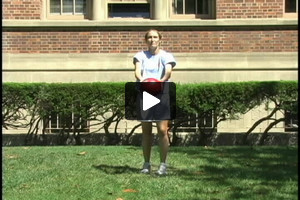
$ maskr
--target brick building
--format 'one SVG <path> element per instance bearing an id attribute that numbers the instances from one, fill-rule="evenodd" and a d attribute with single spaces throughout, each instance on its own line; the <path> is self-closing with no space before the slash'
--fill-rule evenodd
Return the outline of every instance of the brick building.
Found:
<path id="1" fill-rule="evenodd" d="M 136 52 L 146 48 L 143 39 L 145 31 L 151 28 L 155 28 L 161 31 L 163 36 L 162 48 L 173 53 L 178 63 L 172 76 L 173 82 L 213 82 L 267 80 L 297 80 L 298 34 L 298 0 L 2 0 L 2 21 L 3 35 L 2 39 L 3 65 L 3 82 L 79 82 L 112 81 L 134 81 L 132 57 Z M 235 122 L 226 122 L 218 127 L 218 132 L 238 132 L 247 130 L 256 119 L 266 113 L 254 111 Z M 280 124 L 273 131 L 283 132 L 285 124 Z"/>

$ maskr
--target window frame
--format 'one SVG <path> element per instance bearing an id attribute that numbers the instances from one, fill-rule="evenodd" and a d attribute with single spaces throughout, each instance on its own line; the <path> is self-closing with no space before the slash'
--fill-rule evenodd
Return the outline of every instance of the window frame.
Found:
<path id="1" fill-rule="evenodd" d="M 183 115 L 185 119 L 187 119 L 189 120 L 184 123 L 183 123 L 179 126 L 178 126 L 176 130 L 179 132 L 196 132 L 199 130 L 206 132 L 212 132 L 210 131 L 217 132 L 217 117 L 213 111 L 211 111 L 210 115 L 206 116 L 202 117 L 204 118 L 199 119 L 200 114 L 197 113 L 193 114 L 189 114 L 182 112 L 183 113 L 178 113 L 177 112 L 177 117 L 180 118 L 178 115 Z M 172 123 L 172 127 L 174 123 L 174 121 L 173 120 Z M 210 124 L 212 125 L 207 125 Z"/>
<path id="2" fill-rule="evenodd" d="M 299 2 L 300 1 L 296 0 L 296 12 L 286 12 L 285 9 L 285 5 L 287 0 L 284 0 L 283 3 L 283 18 L 298 18 L 298 10 Z"/>
<path id="3" fill-rule="evenodd" d="M 176 14 L 175 3 L 176 0 L 171 0 L 170 3 L 170 18 L 173 19 L 216 19 L 216 1 L 214 0 L 207 0 L 208 2 L 208 14 L 196 14 L 198 13 L 192 14 Z M 182 0 L 184 1 L 186 0 Z"/>
<path id="4" fill-rule="evenodd" d="M 298 118 L 298 112 L 295 113 L 290 110 L 286 109 L 284 109 L 284 119 L 285 117 L 284 126 L 285 132 L 298 132 L 298 127 L 299 123 Z M 292 105 L 292 109 L 294 110 L 298 110 L 298 105 L 297 102 L 294 108 Z M 295 102 L 290 102 L 290 104 L 295 104 Z"/>
<path id="5" fill-rule="evenodd" d="M 86 4 L 85 13 L 76 13 L 75 10 L 76 9 L 75 2 L 77 0 L 73 0 L 73 13 L 63 13 L 62 10 L 62 1 L 64 0 L 60 0 L 61 4 L 61 12 L 58 14 L 54 13 L 56 14 L 50 12 L 50 1 L 52 0 L 47 0 L 47 9 L 46 7 L 47 19 L 50 20 L 57 20 L 55 19 L 64 20 L 82 20 L 86 19 L 90 17 L 89 14 L 91 13 L 92 5 L 91 6 L 92 2 L 91 0 L 86 0 Z"/>
<path id="6" fill-rule="evenodd" d="M 43 123 L 45 128 L 45 132 L 47 133 L 51 133 L 55 134 L 60 133 L 60 131 L 64 129 L 64 128 L 62 124 L 61 123 L 62 120 L 66 121 L 70 121 L 72 125 L 71 129 L 65 129 L 66 130 L 73 131 L 77 132 L 80 131 L 80 133 L 89 133 L 90 131 L 90 123 L 88 120 L 84 120 L 78 116 L 77 117 L 72 111 L 71 116 L 63 116 L 58 113 L 53 112 L 50 115 L 43 119 Z M 83 128 L 81 124 L 79 127 L 74 127 L 74 119 L 79 117 L 80 122 L 81 121 L 83 121 L 84 125 L 85 124 Z M 53 116 L 55 116 L 55 119 L 52 119 Z M 52 122 L 53 120 L 53 124 Z"/>

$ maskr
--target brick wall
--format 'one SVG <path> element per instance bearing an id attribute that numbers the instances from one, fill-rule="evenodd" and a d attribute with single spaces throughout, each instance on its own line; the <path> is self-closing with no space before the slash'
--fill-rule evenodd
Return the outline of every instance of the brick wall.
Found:
<path id="1" fill-rule="evenodd" d="M 11 20 L 36 20 L 41 19 L 42 5 L 42 0 L 3 0 L 2 3 L 2 19 Z"/>
<path id="2" fill-rule="evenodd" d="M 282 18 L 283 14 L 283 1 L 285 0 L 217 0 L 217 6 L 216 10 L 217 15 L 216 18 L 219 19 L 223 19 L 230 18 L 228 19 L 237 18 Z"/>
<path id="3" fill-rule="evenodd" d="M 283 15 L 283 0 L 217 0 L 216 8 L 217 14 L 217 19 L 232 18 L 281 18 Z M 37 20 L 41 18 L 42 8 L 42 0 L 2 0 L 2 19 L 13 19 L 17 20 L 20 19 Z"/>
<path id="4" fill-rule="evenodd" d="M 113 31 L 98 32 L 93 32 L 3 32 L 3 42 L 2 49 L 4 53 L 133 53 L 145 48 L 144 37 L 144 32 L 132 31 L 117 32 Z M 270 30 L 268 31 L 168 31 L 162 32 L 163 38 L 162 46 L 166 50 L 173 52 L 294 52 L 298 50 L 298 30 Z"/>

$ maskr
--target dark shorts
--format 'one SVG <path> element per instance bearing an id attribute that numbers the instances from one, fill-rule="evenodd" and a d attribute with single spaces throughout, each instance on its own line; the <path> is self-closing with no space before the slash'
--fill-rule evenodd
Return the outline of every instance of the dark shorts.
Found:
<path id="1" fill-rule="evenodd" d="M 164 84 L 163 90 L 160 94 L 153 96 L 161 100 L 160 101 L 157 105 L 156 105 L 152 107 L 145 111 L 143 111 L 143 96 L 142 92 L 139 92 L 137 96 L 137 107 L 138 121 L 145 122 L 155 122 L 165 120 L 170 120 L 171 118 L 170 98 L 169 91 L 169 84 Z"/>

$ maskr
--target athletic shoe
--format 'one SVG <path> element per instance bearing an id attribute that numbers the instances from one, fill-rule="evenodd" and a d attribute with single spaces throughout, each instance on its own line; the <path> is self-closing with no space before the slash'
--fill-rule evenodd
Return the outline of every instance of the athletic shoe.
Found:
<path id="1" fill-rule="evenodd" d="M 158 175 L 167 175 L 167 164 L 165 163 L 161 163 L 159 168 L 157 172 Z"/>
<path id="2" fill-rule="evenodd" d="M 147 162 L 146 161 L 143 165 L 143 170 L 142 168 L 141 173 L 148 174 L 151 172 L 151 164 Z"/>

